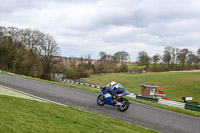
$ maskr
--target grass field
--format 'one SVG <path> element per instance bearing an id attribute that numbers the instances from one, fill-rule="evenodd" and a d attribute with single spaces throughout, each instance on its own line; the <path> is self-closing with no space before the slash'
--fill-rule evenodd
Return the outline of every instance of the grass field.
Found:
<path id="1" fill-rule="evenodd" d="M 128 64 L 128 68 L 130 69 L 135 68 L 145 68 L 145 65 L 132 64 Z"/>
<path id="2" fill-rule="evenodd" d="M 73 108 L 68 106 L 64 106 L 48 103 L 39 102 L 34 100 L 30 100 L 0 95 L 0 132 L 4 133 L 7 132 L 27 132 L 31 133 L 33 132 L 42 133 L 47 132 L 52 133 L 57 132 L 61 133 L 61 132 L 65 133 L 69 132 L 70 133 L 84 133 L 113 132 L 121 132 L 134 133 L 132 132 L 139 133 L 153 133 L 157 131 L 141 127 L 131 124 L 118 120 L 107 117 L 102 116 L 84 111 Z"/>
<path id="3" fill-rule="evenodd" d="M 119 73 L 107 74 L 93 75 L 86 79 L 84 79 L 85 82 L 89 82 L 100 86 L 104 86 L 108 84 L 109 82 L 114 81 L 121 83 L 124 88 L 129 91 L 138 94 L 142 93 L 141 92 L 141 83 L 145 83 L 154 84 L 159 86 L 161 87 L 158 88 L 166 93 L 166 97 L 172 100 L 180 101 L 183 97 L 187 96 L 188 97 L 190 96 L 194 98 L 194 101 L 196 101 L 200 103 L 200 73 L 196 72 L 165 72 L 161 73 L 153 73 L 133 74 L 129 74 Z"/>
<path id="4" fill-rule="evenodd" d="M 145 68 L 145 65 L 135 64 L 127 64 L 127 65 L 129 69 L 138 68 Z M 118 66 L 121 66 L 119 63 Z"/>

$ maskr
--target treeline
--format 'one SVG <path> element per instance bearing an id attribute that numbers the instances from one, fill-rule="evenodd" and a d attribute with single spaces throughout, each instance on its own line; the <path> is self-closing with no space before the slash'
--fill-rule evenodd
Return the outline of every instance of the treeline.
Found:
<path id="1" fill-rule="evenodd" d="M 78 60 L 75 58 L 71 58 L 64 60 L 59 56 L 59 48 L 56 42 L 52 36 L 48 34 L 43 33 L 38 30 L 25 29 L 21 29 L 14 27 L 0 27 L 0 69 L 3 70 L 15 73 L 34 77 L 38 77 L 44 79 L 53 79 L 52 75 L 56 73 L 63 74 L 63 78 L 76 79 L 87 77 L 92 74 L 106 73 L 121 72 L 128 72 L 128 66 L 122 63 L 129 60 L 131 58 L 127 52 L 123 51 L 116 52 L 113 56 L 102 51 L 99 54 L 101 59 L 95 62 L 95 63 L 90 59 L 90 55 L 84 58 L 82 57 Z"/>
<path id="2" fill-rule="evenodd" d="M 50 79 L 51 77 L 50 75 L 53 70 L 54 66 L 54 65 L 58 63 L 58 61 L 54 60 L 54 56 L 59 54 L 59 47 L 58 47 L 56 42 L 52 36 L 48 34 L 43 33 L 37 30 L 25 29 L 20 29 L 13 27 L 0 27 L 0 69 L 20 74 L 46 79 Z"/>
<path id="3" fill-rule="evenodd" d="M 196 53 L 194 53 L 188 49 L 186 48 L 182 49 L 170 47 L 165 47 L 163 55 L 156 54 L 152 57 L 151 57 L 144 51 L 139 52 L 138 57 L 138 59 L 137 57 L 139 63 L 146 66 L 145 69 L 147 71 L 157 72 L 168 71 L 174 71 L 187 70 L 196 69 L 200 69 L 200 48 L 198 49 Z"/>
<path id="4" fill-rule="evenodd" d="M 99 53 L 100 59 L 101 60 L 95 60 L 97 61 L 91 60 L 90 54 L 84 58 L 82 57 L 77 60 L 76 58 L 69 58 L 65 65 L 62 66 L 62 72 L 66 77 L 64 78 L 73 79 L 77 79 L 87 77 L 90 75 L 94 74 L 107 73 L 113 73 L 124 72 L 128 72 L 128 66 L 123 62 L 129 61 L 130 57 L 128 53 L 124 51 L 119 51 L 114 54 L 115 55 L 106 54 L 106 53 L 102 51 Z"/>

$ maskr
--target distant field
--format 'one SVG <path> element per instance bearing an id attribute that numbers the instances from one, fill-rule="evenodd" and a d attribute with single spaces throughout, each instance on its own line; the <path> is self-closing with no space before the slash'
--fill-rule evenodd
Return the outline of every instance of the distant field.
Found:
<path id="1" fill-rule="evenodd" d="M 102 116 L 92 113 L 76 109 L 68 106 L 64 106 L 48 103 L 38 102 L 34 100 L 29 100 L 25 99 L 6 96 L 0 95 L 0 124 L 0 133 L 16 132 L 43 133 L 49 132 L 50 133 L 58 132 L 56 133 L 87 133 L 110 132 L 121 132 L 126 133 L 124 132 L 131 133 L 133 132 L 138 133 L 147 133 L 145 132 L 152 133 L 157 132 L 157 131 L 141 127 L 128 123 L 122 121 L 107 117 Z"/>
<path id="2" fill-rule="evenodd" d="M 129 69 L 138 68 L 145 68 L 145 65 L 135 64 L 127 64 L 127 65 Z M 120 64 L 117 65 L 120 66 Z"/>
<path id="3" fill-rule="evenodd" d="M 144 65 L 132 64 L 128 64 L 128 67 L 129 69 L 134 68 L 145 68 L 145 66 Z"/>
<path id="4" fill-rule="evenodd" d="M 93 75 L 88 78 L 83 80 L 87 82 L 93 83 L 100 86 L 104 86 L 106 85 L 113 80 L 122 84 L 125 89 L 129 91 L 138 94 L 142 93 L 141 92 L 141 88 L 140 83 L 145 83 L 154 84 L 160 86 L 159 89 L 164 91 L 169 99 L 178 101 L 182 100 L 183 95 L 184 96 L 192 96 L 194 99 L 194 101 L 200 102 L 200 73 L 198 72 L 165 72 L 161 73 L 156 73 L 136 74 L 129 74 L 119 73 L 107 74 Z"/>
<path id="5" fill-rule="evenodd" d="M 127 65 L 129 69 L 138 68 L 145 68 L 145 65 L 133 64 L 127 64 Z M 119 63 L 118 66 L 121 66 Z"/>

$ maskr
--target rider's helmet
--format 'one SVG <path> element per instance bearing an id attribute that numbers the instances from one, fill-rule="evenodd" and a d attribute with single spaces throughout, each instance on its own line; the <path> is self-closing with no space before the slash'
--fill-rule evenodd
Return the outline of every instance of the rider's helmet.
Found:
<path id="1" fill-rule="evenodd" d="M 114 84 L 111 89 L 117 90 L 120 86 L 119 84 Z"/>
<path id="2" fill-rule="evenodd" d="M 112 89 L 115 84 L 118 84 L 114 81 L 113 80 L 110 84 L 110 88 Z"/>

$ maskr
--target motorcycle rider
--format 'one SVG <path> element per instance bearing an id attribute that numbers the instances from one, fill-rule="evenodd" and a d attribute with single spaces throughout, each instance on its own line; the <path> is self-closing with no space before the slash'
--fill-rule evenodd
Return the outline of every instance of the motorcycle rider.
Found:
<path id="1" fill-rule="evenodd" d="M 120 105 L 119 101 L 118 103 L 119 98 L 118 100 L 118 94 L 122 93 L 126 90 L 119 84 L 121 83 L 115 83 L 117 82 L 113 81 L 111 83 L 106 86 L 107 90 L 112 96 L 114 100 L 115 103 L 116 101 L 116 105 Z"/>

